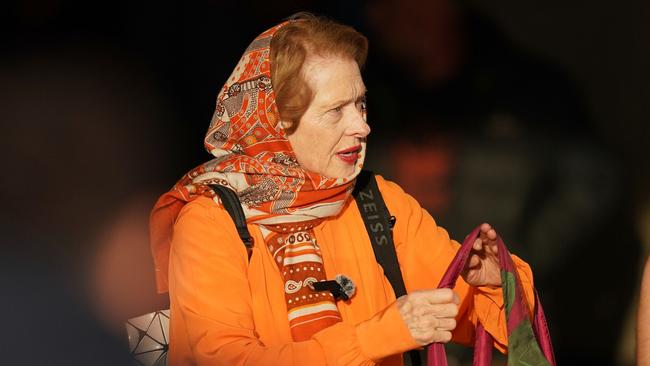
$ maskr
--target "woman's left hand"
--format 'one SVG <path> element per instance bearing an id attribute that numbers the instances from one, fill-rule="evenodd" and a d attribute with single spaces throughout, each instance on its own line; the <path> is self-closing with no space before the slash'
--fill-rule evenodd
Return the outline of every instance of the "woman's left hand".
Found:
<path id="1" fill-rule="evenodd" d="M 480 230 L 480 235 L 475 241 L 466 266 L 461 273 L 464 280 L 471 286 L 494 286 L 499 287 L 501 283 L 500 268 L 498 256 L 498 248 L 496 242 L 497 235 L 495 230 L 487 223 L 482 223 Z"/>

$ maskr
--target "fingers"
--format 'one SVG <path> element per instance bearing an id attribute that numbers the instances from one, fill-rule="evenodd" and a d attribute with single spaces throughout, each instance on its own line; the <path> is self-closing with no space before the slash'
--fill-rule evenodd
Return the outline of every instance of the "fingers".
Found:
<path id="1" fill-rule="evenodd" d="M 438 322 L 437 326 L 434 328 L 440 331 L 453 331 L 456 327 L 457 323 L 455 319 L 453 318 L 437 318 L 437 322 Z"/>
<path id="2" fill-rule="evenodd" d="M 487 234 L 488 239 L 492 240 L 496 240 L 497 236 L 496 230 L 492 229 L 488 231 Z"/>
<path id="3" fill-rule="evenodd" d="M 495 256 L 498 254 L 498 247 L 496 243 L 496 241 L 495 241 L 490 245 L 488 246 L 487 251 L 491 254 Z"/>
<path id="4" fill-rule="evenodd" d="M 452 335 L 451 331 L 440 331 L 435 335 L 437 336 L 432 339 L 432 342 L 426 344 L 435 343 L 447 343 L 451 341 L 452 339 Z"/>
<path id="5" fill-rule="evenodd" d="M 496 231 L 492 228 L 490 224 L 486 223 L 481 224 L 480 233 L 480 237 L 484 239 L 486 238 L 492 240 L 496 240 L 497 235 Z"/>
<path id="6" fill-rule="evenodd" d="M 489 240 L 477 238 L 473 244 L 472 251 L 476 254 L 480 256 L 484 256 L 486 254 L 492 254 L 496 255 L 498 252 L 498 247 L 495 240 Z"/>
<path id="7" fill-rule="evenodd" d="M 496 255 L 498 252 L 498 248 L 496 244 L 497 234 L 495 230 L 487 223 L 483 223 L 480 228 L 480 233 L 478 237 L 473 244 L 473 250 L 477 252 L 481 252 L 485 249 L 486 254 Z"/>
<path id="8" fill-rule="evenodd" d="M 418 291 L 413 292 L 412 295 L 416 300 L 422 299 L 430 304 L 445 304 L 450 303 L 459 304 L 460 302 L 458 295 L 450 289 L 446 288 L 437 289 Z"/>
<path id="9" fill-rule="evenodd" d="M 451 340 L 451 333 L 455 328 L 457 324 L 455 318 L 458 314 L 458 305 L 460 301 L 459 296 L 449 289 L 433 289 L 413 292 L 407 295 L 400 297 L 397 301 L 397 307 L 412 337 L 421 345 L 426 345 L 435 342 L 447 342 Z"/>
<path id="10" fill-rule="evenodd" d="M 472 269 L 478 267 L 481 261 L 480 257 L 477 255 L 471 255 L 468 262 L 467 267 L 467 269 Z"/>
<path id="11" fill-rule="evenodd" d="M 498 252 L 498 247 L 495 240 L 490 240 L 476 239 L 473 245 L 472 250 L 475 254 L 481 256 L 485 256 L 485 254 L 496 255 Z"/>
<path id="12" fill-rule="evenodd" d="M 446 304 L 437 304 L 433 305 L 414 308 L 413 312 L 419 316 L 433 316 L 437 318 L 449 318 L 453 319 L 458 313 L 458 308 L 457 304 L 453 303 Z"/>
<path id="13" fill-rule="evenodd" d="M 483 241 L 481 238 L 477 238 L 474 242 L 472 248 L 475 251 L 481 251 L 483 247 Z"/>

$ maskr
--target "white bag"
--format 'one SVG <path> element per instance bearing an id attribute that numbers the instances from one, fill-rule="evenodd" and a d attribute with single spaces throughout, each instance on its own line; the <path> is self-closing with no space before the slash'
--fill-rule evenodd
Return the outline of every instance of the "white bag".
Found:
<path id="1" fill-rule="evenodd" d="M 169 320 L 170 314 L 169 310 L 163 310 L 150 313 L 137 317 L 129 319 L 125 325 L 131 354 L 137 365 L 148 366 L 166 366 L 169 336 Z"/>

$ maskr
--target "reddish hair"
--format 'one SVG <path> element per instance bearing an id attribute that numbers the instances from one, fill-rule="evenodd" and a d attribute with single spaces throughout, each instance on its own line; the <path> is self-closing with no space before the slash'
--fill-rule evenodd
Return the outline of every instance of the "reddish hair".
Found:
<path id="1" fill-rule="evenodd" d="M 366 61 L 368 46 L 368 39 L 353 28 L 323 17 L 318 17 L 308 13 L 298 13 L 289 18 L 288 23 L 277 31 L 272 38 L 270 50 L 271 78 L 276 98 L 276 103 L 282 120 L 291 124 L 284 130 L 289 134 L 293 133 L 297 127 L 300 119 L 307 109 L 313 98 L 313 92 L 309 87 L 302 72 L 304 63 L 308 56 L 314 55 L 324 57 L 335 56 L 355 60 L 361 69 Z"/>

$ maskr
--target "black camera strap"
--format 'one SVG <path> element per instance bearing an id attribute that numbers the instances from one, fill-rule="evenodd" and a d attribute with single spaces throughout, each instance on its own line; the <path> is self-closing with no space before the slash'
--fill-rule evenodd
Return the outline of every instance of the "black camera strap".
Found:
<path id="1" fill-rule="evenodd" d="M 396 254 L 392 234 L 392 229 L 395 223 L 395 217 L 390 215 L 377 184 L 374 173 L 363 169 L 357 177 L 353 194 L 362 217 L 377 261 L 382 267 L 386 276 L 394 290 L 396 298 L 406 294 L 406 290 Z M 245 217 L 238 197 L 234 191 L 224 186 L 217 185 L 210 186 L 221 199 L 222 203 L 234 222 L 239 235 L 247 250 L 249 261 L 252 253 L 253 240 L 247 228 Z M 405 363 L 414 366 L 421 366 L 421 357 L 416 349 L 404 354 Z"/>
<path id="2" fill-rule="evenodd" d="M 375 176 L 373 172 L 366 170 L 362 170 L 357 178 L 353 194 L 362 217 L 377 261 L 382 266 L 385 275 L 394 289 L 396 297 L 407 294 L 398 261 L 392 235 L 392 229 L 395 223 L 396 217 L 390 215 L 377 184 Z M 405 362 L 415 366 L 421 365 L 421 360 L 420 353 L 415 349 L 404 354 Z"/>

